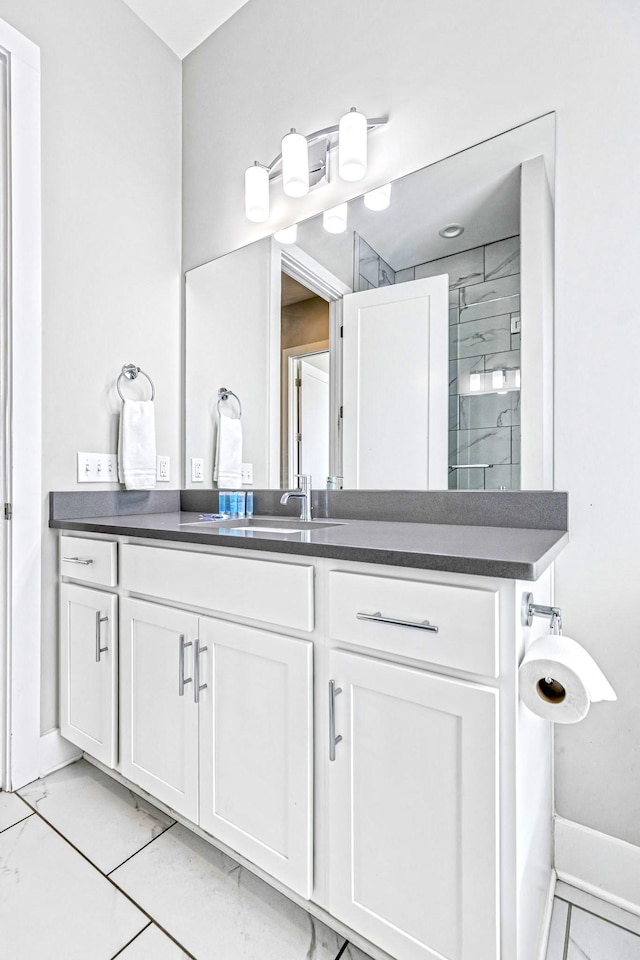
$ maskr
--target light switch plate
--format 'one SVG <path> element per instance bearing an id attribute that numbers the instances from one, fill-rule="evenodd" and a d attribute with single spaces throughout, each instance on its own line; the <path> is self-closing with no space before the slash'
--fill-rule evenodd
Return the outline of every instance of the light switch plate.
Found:
<path id="1" fill-rule="evenodd" d="M 253 484 L 253 463 L 241 463 L 241 480 L 243 484 Z"/>
<path id="2" fill-rule="evenodd" d="M 191 478 L 192 482 L 204 482 L 204 462 L 203 458 L 191 458 Z"/>
<path id="3" fill-rule="evenodd" d="M 170 482 L 170 457 L 166 456 L 158 456 L 157 461 L 156 480 L 162 482 Z"/>
<path id="4" fill-rule="evenodd" d="M 114 483 L 118 482 L 117 454 L 101 453 L 77 452 L 77 481 L 81 483 L 85 482 L 108 483 Z"/>

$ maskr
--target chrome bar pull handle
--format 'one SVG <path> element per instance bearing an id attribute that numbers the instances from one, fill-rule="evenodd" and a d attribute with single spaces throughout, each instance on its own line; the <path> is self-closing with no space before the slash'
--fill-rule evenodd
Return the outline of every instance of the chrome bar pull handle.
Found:
<path id="1" fill-rule="evenodd" d="M 98 609 L 95 614 L 95 657 L 96 663 L 100 663 L 101 659 L 101 652 L 108 652 L 108 646 L 101 647 L 101 624 L 108 621 L 108 616 L 101 617 L 101 613 Z"/>
<path id="2" fill-rule="evenodd" d="M 73 563 L 83 565 L 90 565 L 94 563 L 94 560 L 90 558 L 68 557 L 63 557 L 62 560 L 67 563 Z"/>
<path id="3" fill-rule="evenodd" d="M 200 646 L 200 641 L 195 639 L 194 654 L 194 703 L 199 703 L 201 691 L 207 688 L 208 684 L 200 684 L 200 654 L 206 652 L 209 648 L 206 646 Z"/>
<path id="4" fill-rule="evenodd" d="M 329 680 L 329 759 L 332 763 L 336 758 L 336 745 L 344 739 L 340 734 L 336 736 L 335 727 L 335 697 L 343 692 L 341 687 L 335 688 L 335 680 Z"/>
<path id="5" fill-rule="evenodd" d="M 185 642 L 185 635 L 181 634 L 179 638 L 179 696 L 184 696 L 184 691 L 185 685 L 192 682 L 192 678 L 185 678 L 185 648 L 192 646 L 191 642 Z"/>
<path id="6" fill-rule="evenodd" d="M 387 617 L 383 616 L 380 611 L 370 614 L 359 612 L 355 615 L 359 620 L 370 621 L 395 625 L 424 630 L 433 633 L 439 633 L 439 627 L 435 625 L 431 624 L 429 620 L 419 621 L 411 621 Z"/>

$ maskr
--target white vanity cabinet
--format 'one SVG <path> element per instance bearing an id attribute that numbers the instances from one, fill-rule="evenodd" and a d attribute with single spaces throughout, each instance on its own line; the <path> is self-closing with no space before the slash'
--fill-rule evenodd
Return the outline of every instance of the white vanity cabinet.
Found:
<path id="1" fill-rule="evenodd" d="M 339 650 L 330 652 L 330 668 L 335 700 L 335 723 L 330 726 L 334 746 L 329 775 L 330 864 L 330 912 L 394 956 L 412 960 L 446 957 L 462 960 L 493 960 L 499 956 L 498 901 L 497 690 Z"/>
<path id="2" fill-rule="evenodd" d="M 109 767 L 115 767 L 117 759 L 118 620 L 117 615 L 117 596 L 91 588 L 66 582 L 60 585 L 60 729 L 64 737 Z"/>
<path id="3" fill-rule="evenodd" d="M 377 960 L 537 960 L 551 882 L 551 738 L 549 725 L 530 714 L 517 700 L 517 667 L 532 634 L 519 623 L 522 592 L 532 586 L 512 580 L 397 567 L 181 544 L 164 545 L 119 539 L 119 572 L 112 594 L 66 581 L 61 586 L 62 734 L 227 850 L 330 923 L 334 922 Z M 537 603 L 551 601 L 550 570 L 534 585 Z M 93 667 L 107 669 L 111 708 Z M 100 622 L 101 664 L 96 664 L 98 613 Z M 115 616 L 120 604 L 119 667 Z"/>
<path id="4" fill-rule="evenodd" d="M 199 715 L 194 696 L 194 654 L 198 633 L 198 616 L 189 612 L 125 597 L 121 603 L 120 656 L 120 714 L 121 772 L 129 779 L 190 820 L 198 822 L 198 755 Z"/>

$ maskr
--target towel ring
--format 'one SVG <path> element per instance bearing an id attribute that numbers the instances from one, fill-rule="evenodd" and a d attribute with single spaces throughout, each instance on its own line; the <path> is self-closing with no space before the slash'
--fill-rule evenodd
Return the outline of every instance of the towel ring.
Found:
<path id="1" fill-rule="evenodd" d="M 231 396 L 236 400 L 238 407 L 238 419 L 240 419 L 242 415 L 242 409 L 239 397 L 232 391 L 222 386 L 218 391 L 217 410 L 221 416 L 220 405 L 221 402 L 226 402 Z"/>
<path id="2" fill-rule="evenodd" d="M 117 379 L 116 385 L 118 393 L 123 403 L 125 399 L 121 391 L 120 385 L 120 381 L 123 376 L 127 379 L 131 381 L 135 380 L 139 374 L 142 374 L 149 382 L 151 389 L 151 399 L 153 402 L 155 395 L 155 388 L 153 382 L 148 374 L 140 368 L 134 364 L 125 364 L 122 368 L 122 370 Z"/>

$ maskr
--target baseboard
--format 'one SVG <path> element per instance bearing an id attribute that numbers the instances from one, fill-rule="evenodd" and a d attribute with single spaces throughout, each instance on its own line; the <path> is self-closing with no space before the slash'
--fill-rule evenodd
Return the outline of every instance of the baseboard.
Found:
<path id="1" fill-rule="evenodd" d="M 557 816 L 555 822 L 555 867 L 558 879 L 617 906 L 636 915 L 640 915 L 640 847 Z"/>
<path id="2" fill-rule="evenodd" d="M 61 736 L 59 729 L 54 729 L 40 737 L 39 746 L 39 776 L 43 777 L 69 764 L 82 756 L 82 751 Z"/>
<path id="3" fill-rule="evenodd" d="M 542 926 L 542 933 L 539 948 L 538 960 L 546 960 L 554 900 L 557 878 L 555 870 L 552 870 L 550 878 Z"/>

